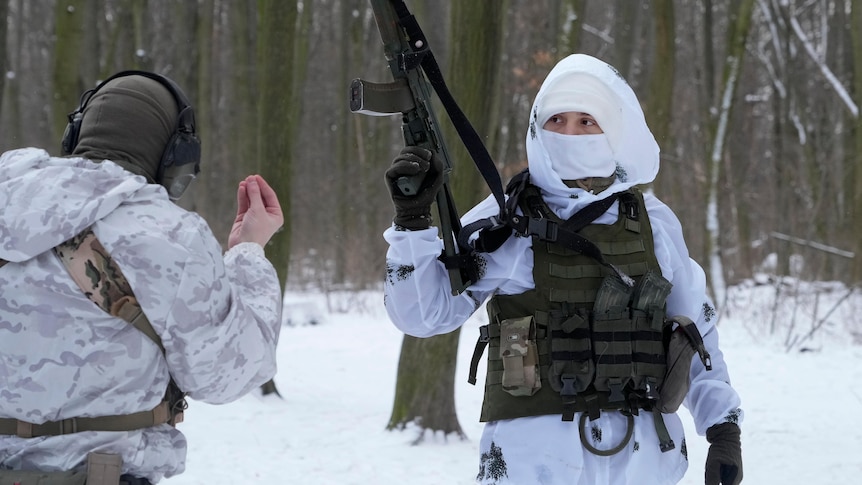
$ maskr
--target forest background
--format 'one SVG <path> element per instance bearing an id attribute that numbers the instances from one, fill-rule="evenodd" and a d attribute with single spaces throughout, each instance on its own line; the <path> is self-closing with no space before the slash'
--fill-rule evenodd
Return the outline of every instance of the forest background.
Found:
<path id="1" fill-rule="evenodd" d="M 862 207 L 862 2 L 843 0 L 656 0 L 652 1 L 526 0 L 407 0 L 425 31 L 451 91 L 476 127 L 506 180 L 526 165 L 524 142 L 529 108 L 541 81 L 557 60 L 574 51 L 595 55 L 617 67 L 638 94 L 662 151 L 662 168 L 652 190 L 679 214 L 693 257 L 706 266 L 714 249 L 720 256 L 724 280 L 731 284 L 752 276 L 768 253 L 779 254 L 779 272 L 788 272 L 791 253 L 804 255 L 807 278 L 859 281 L 862 265 L 849 255 L 862 251 L 862 225 L 854 223 Z M 264 1 L 194 0 L 0 0 L 0 64 L 6 74 L 0 78 L 0 150 L 38 145 L 57 155 L 67 114 L 77 106 L 81 92 L 120 69 L 149 69 L 175 78 L 194 102 L 204 150 L 203 174 L 182 203 L 203 215 L 224 242 L 233 217 L 236 182 L 245 174 L 259 171 L 270 178 L 289 209 L 288 227 L 268 250 L 285 261 L 279 268 L 292 284 L 364 288 L 382 281 L 386 246 L 380 235 L 391 221 L 392 209 L 381 175 L 402 145 L 398 117 L 371 118 L 348 111 L 348 85 L 354 77 L 382 83 L 391 80 L 370 6 L 366 0 Z M 454 180 L 461 214 L 489 192 L 453 134 L 445 139 L 455 158 Z M 716 200 L 717 244 L 711 249 L 708 225 L 710 195 Z M 728 117 L 723 133 L 717 128 L 726 110 Z M 445 126 L 449 121 L 440 109 L 437 117 Z"/>
<path id="2" fill-rule="evenodd" d="M 862 226 L 862 206 L 862 0 L 406 0 L 424 30 L 453 95 L 481 135 L 505 181 L 526 166 L 524 144 L 529 108 L 543 78 L 558 60 L 575 51 L 594 55 L 617 67 L 636 92 L 662 150 L 660 174 L 650 188 L 675 211 L 682 222 L 692 257 L 704 265 L 720 308 L 726 287 L 763 271 L 815 281 L 836 280 L 854 287 L 862 277 Z M 378 288 L 384 276 L 386 246 L 380 234 L 391 222 L 392 208 L 382 174 L 402 145 L 399 117 L 368 117 L 349 112 L 348 87 L 354 77 L 385 83 L 391 79 L 369 2 L 365 0 L 26 0 L 0 0 L 0 92 L 0 150 L 37 145 L 58 156 L 67 114 L 77 107 L 80 94 L 119 69 L 146 69 L 165 74 L 177 81 L 194 102 L 203 149 L 203 172 L 180 204 L 203 215 L 224 244 L 234 216 L 236 183 L 247 173 L 262 173 L 276 189 L 288 215 L 285 227 L 266 248 L 288 289 L 326 292 Z M 456 166 L 451 176 L 457 208 L 463 213 L 489 192 L 441 110 L 437 112 Z M 435 382 L 441 396 L 450 395 L 457 331 L 441 341 L 443 365 L 424 366 L 423 353 L 405 350 L 423 365 L 398 371 Z M 398 388 L 391 426 L 400 426 L 427 412 L 438 390 L 407 398 L 414 390 Z M 458 423 L 437 424 L 427 419 L 422 423 L 449 432 Z M 443 416 L 454 413 L 452 404 L 432 407 Z M 418 344 L 407 338 L 404 343 L 430 347 L 434 339 Z M 445 370 L 419 377 L 426 368 Z"/>

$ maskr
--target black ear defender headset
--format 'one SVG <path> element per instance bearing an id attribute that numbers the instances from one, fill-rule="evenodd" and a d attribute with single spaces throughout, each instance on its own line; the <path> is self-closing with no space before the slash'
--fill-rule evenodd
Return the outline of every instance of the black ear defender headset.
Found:
<path id="1" fill-rule="evenodd" d="M 110 81 L 119 77 L 138 75 L 157 81 L 170 91 L 177 103 L 178 113 L 175 131 L 166 146 L 159 165 L 156 182 L 165 187 L 171 200 L 178 200 L 200 171 L 201 146 L 195 130 L 195 114 L 190 102 L 178 85 L 167 77 L 146 71 L 128 70 L 117 73 L 101 82 L 98 86 L 83 93 L 78 108 L 68 115 L 69 122 L 65 130 L 61 144 L 63 155 L 71 155 L 78 142 L 84 110 L 94 94 Z"/>

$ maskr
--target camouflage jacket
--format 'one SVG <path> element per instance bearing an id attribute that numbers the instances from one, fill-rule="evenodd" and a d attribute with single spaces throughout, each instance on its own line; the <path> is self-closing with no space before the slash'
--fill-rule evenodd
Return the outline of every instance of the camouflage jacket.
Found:
<path id="1" fill-rule="evenodd" d="M 270 379 L 276 372 L 275 352 L 281 321 L 281 290 L 275 271 L 259 245 L 245 242 L 224 253 L 203 218 L 173 204 L 161 186 L 153 185 L 110 162 L 94 163 L 83 159 L 50 157 L 45 151 L 31 148 L 5 152 L 0 158 L 0 258 L 11 262 L 0 268 L 0 416 L 38 423 L 76 417 L 128 414 L 153 408 L 163 397 L 170 374 L 191 399 L 212 403 L 231 402 Z M 135 432 L 85 432 L 62 436 L 25 439 L 7 435 L 0 436 L 0 469 L 68 470 L 82 465 L 88 452 L 96 449 L 123 454 L 125 472 L 155 481 L 183 472 L 187 445 L 181 432 L 167 424 Z M 165 356 L 146 335 L 95 306 L 74 282 L 51 249 L 90 226 L 121 268 L 165 348 Z"/>

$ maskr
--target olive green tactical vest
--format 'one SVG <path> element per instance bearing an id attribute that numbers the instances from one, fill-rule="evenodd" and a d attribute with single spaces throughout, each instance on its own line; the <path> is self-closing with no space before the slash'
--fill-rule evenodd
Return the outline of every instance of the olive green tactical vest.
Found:
<path id="1" fill-rule="evenodd" d="M 560 414 L 569 421 L 574 412 L 587 412 L 593 420 L 604 410 L 621 410 L 637 414 L 639 408 L 650 410 L 666 372 L 664 305 L 671 286 L 661 275 L 655 254 L 653 236 L 641 192 L 634 188 L 620 196 L 620 215 L 614 225 L 590 224 L 578 232 L 598 247 L 607 261 L 635 279 L 635 287 L 629 287 L 608 268 L 592 258 L 533 236 L 535 289 L 516 295 L 496 295 L 488 303 L 488 370 L 480 420 L 484 422 L 537 415 Z M 518 386 L 524 368 L 532 367 L 537 373 L 536 383 L 530 378 L 531 387 Z M 527 215 L 535 216 L 536 200 L 525 196 L 520 205 Z M 518 342 L 530 341 L 522 359 L 514 342 Z M 520 326 L 520 331 L 512 333 L 512 326 Z"/>

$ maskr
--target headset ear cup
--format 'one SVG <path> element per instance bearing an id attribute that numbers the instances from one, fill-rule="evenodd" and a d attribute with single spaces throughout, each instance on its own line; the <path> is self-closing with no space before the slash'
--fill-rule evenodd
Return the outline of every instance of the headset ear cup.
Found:
<path id="1" fill-rule="evenodd" d="M 158 178 L 158 182 L 165 187 L 171 200 L 176 200 L 180 198 L 199 172 L 201 152 L 200 141 L 194 132 L 177 131 L 171 139 L 163 155 Z"/>
<path id="2" fill-rule="evenodd" d="M 77 144 L 83 115 L 81 112 L 76 112 L 70 115 L 70 120 L 65 129 L 61 144 L 62 153 L 64 156 L 72 154 Z"/>

